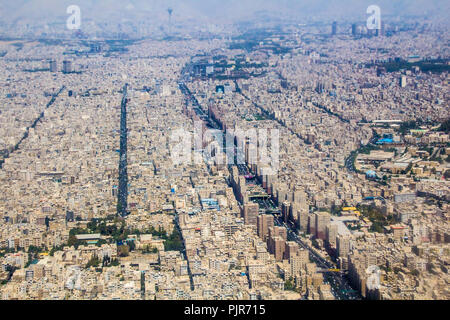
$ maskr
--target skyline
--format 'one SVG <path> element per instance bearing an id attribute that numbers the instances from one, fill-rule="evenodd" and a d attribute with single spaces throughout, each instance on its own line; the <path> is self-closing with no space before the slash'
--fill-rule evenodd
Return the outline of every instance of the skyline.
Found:
<path id="1" fill-rule="evenodd" d="M 125 2 L 113 0 L 101 1 L 39 0 L 23 1 L 0 1 L 0 22 L 36 25 L 43 23 L 64 23 L 67 18 L 66 8 L 71 5 L 77 5 L 82 9 L 83 17 L 88 21 L 94 21 L 100 23 L 121 23 L 133 21 L 145 21 L 160 25 L 168 21 L 167 7 L 173 8 L 173 23 L 182 23 L 192 19 L 198 19 L 198 23 L 234 23 L 256 19 L 260 21 L 265 16 L 276 18 L 299 20 L 303 19 L 307 22 L 322 20 L 339 20 L 343 21 L 360 20 L 366 20 L 366 8 L 371 5 L 378 5 L 382 10 L 383 15 L 390 18 L 402 17 L 415 15 L 421 17 L 425 17 L 439 21 L 446 17 L 449 7 L 448 1 L 442 0 L 416 0 L 412 1 L 406 0 L 397 1 L 345 0 L 338 1 L 322 0 L 314 1 L 284 0 L 275 2 L 271 0 L 230 0 L 226 1 L 210 0 L 206 1 L 196 0 L 173 1 L 159 0 L 138 0 Z"/>
<path id="2" fill-rule="evenodd" d="M 105 300 L 178 301 L 171 313 L 237 316 L 244 301 L 252 301 L 251 316 L 277 315 L 278 308 L 267 302 L 275 300 L 299 310 L 311 300 L 450 300 L 449 274 L 450 244 L 450 43 L 448 22 L 425 10 L 446 12 L 442 1 L 416 1 L 407 7 L 405 1 L 356 2 L 320 1 L 236 1 L 131 1 L 123 3 L 112 0 L 73 3 L 50 1 L 1 2 L 0 15 L 14 23 L 0 21 L 0 242 L 0 300 Z M 199 308 L 204 301 L 227 301 L 226 309 Z"/>

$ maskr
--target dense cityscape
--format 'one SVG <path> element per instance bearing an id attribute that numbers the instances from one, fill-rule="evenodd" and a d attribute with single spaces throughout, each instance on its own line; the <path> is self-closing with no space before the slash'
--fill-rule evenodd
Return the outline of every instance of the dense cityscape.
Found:
<path id="1" fill-rule="evenodd" d="M 162 27 L 145 21 L 109 24 L 81 20 L 81 28 L 70 29 L 65 6 L 60 14 L 62 23 L 39 25 L 3 21 L 4 11 L 0 11 L 0 265 L 0 300 L 450 300 L 449 277 L 450 247 L 450 135 L 449 82 L 450 61 L 448 21 L 437 22 L 428 16 L 397 19 L 389 16 L 372 29 L 365 9 L 355 14 L 359 19 L 326 19 L 302 23 L 291 19 L 267 20 L 262 23 L 213 24 L 201 29 L 192 20 L 177 21 L 177 9 L 163 7 Z"/>

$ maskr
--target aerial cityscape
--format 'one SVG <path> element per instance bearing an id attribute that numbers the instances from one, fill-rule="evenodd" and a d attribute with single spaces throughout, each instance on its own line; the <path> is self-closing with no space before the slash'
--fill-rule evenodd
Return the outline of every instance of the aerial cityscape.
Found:
<path id="1" fill-rule="evenodd" d="M 323 0 L 212 0 L 58 1 L 54 0 L 0 1 L 0 300 L 450 300 L 450 118 L 449 99 L 450 43 L 448 14 L 449 1 Z"/>

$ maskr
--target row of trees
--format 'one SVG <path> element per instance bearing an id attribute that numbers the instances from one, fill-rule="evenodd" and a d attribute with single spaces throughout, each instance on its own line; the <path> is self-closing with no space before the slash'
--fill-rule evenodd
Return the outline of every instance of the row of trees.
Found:
<path id="1" fill-rule="evenodd" d="M 105 256 L 101 261 L 97 255 L 93 255 L 89 260 L 85 267 L 87 268 L 92 267 L 98 268 L 100 265 L 100 263 L 102 267 L 117 266 L 120 264 L 118 260 L 116 259 L 112 259 L 108 256 Z"/>
<path id="2" fill-rule="evenodd" d="M 356 206 L 363 216 L 368 218 L 372 223 L 371 227 L 370 227 L 369 231 L 374 232 L 383 233 L 383 227 L 397 222 L 397 221 L 394 216 L 390 215 L 386 216 L 377 208 L 372 206 L 364 205 L 362 205 Z"/>

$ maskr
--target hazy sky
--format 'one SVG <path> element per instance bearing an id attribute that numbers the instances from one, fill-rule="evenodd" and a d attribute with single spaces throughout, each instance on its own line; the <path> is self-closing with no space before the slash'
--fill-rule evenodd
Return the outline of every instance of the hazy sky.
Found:
<path id="1" fill-rule="evenodd" d="M 431 15 L 437 18 L 448 18 L 450 0 L 445 0 L 0 0 L 0 22 L 13 22 L 35 24 L 43 21 L 47 22 L 63 22 L 68 16 L 66 10 L 68 6 L 74 4 L 80 6 L 83 18 L 104 22 L 119 23 L 125 20 L 149 20 L 158 24 L 162 23 L 167 20 L 167 7 L 174 8 L 173 16 L 174 22 L 180 22 L 190 19 L 213 22 L 232 22 L 250 19 L 263 12 L 267 15 L 275 17 L 306 19 L 311 18 L 334 19 L 365 19 L 367 7 L 372 4 L 379 5 L 383 15 Z"/>

